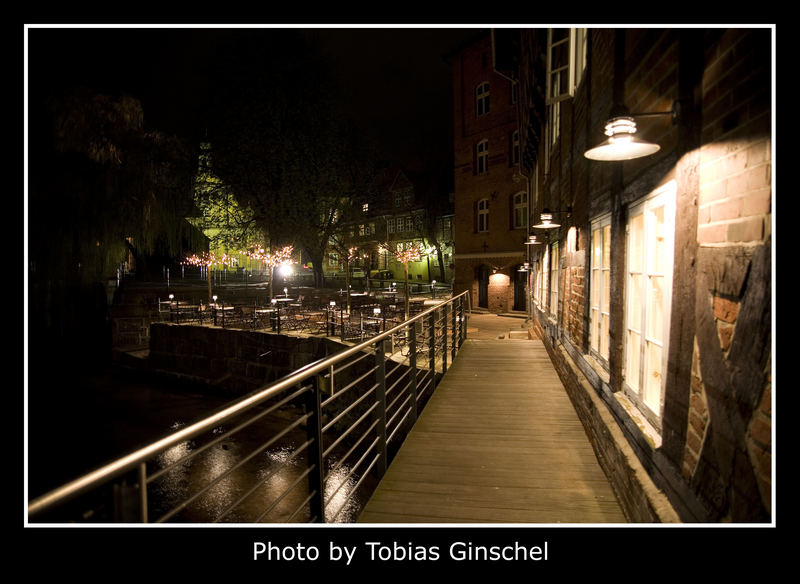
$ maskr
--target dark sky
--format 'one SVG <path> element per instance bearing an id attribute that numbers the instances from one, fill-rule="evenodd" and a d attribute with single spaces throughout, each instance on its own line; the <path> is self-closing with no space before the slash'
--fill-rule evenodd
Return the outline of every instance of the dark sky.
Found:
<path id="1" fill-rule="evenodd" d="M 358 116 L 364 130 L 373 133 L 397 162 L 414 166 L 414 158 L 435 161 L 452 143 L 451 72 L 445 56 L 482 31 L 477 28 L 408 28 L 402 27 L 281 29 L 269 28 L 136 28 L 115 26 L 107 28 L 32 28 L 28 30 L 28 74 L 32 95 L 41 87 L 60 87 L 76 82 L 100 91 L 129 93 L 142 100 L 146 124 L 154 129 L 191 137 L 198 136 L 214 112 L 213 98 L 222 78 L 230 74 L 231 64 L 248 75 L 269 77 L 272 67 L 284 66 L 292 60 L 294 39 L 298 33 L 313 41 L 330 65 L 329 69 L 341 86 L 341 98 L 351 113 Z"/>

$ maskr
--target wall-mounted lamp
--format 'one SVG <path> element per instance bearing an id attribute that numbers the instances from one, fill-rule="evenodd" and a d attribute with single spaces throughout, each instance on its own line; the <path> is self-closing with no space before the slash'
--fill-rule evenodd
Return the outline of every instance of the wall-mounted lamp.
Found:
<path id="1" fill-rule="evenodd" d="M 674 102 L 672 110 L 664 112 L 641 113 L 618 115 L 607 121 L 604 133 L 608 136 L 607 140 L 599 145 L 586 151 L 583 155 L 589 159 L 600 161 L 619 161 L 628 160 L 650 155 L 660 150 L 660 145 L 639 139 L 635 136 L 637 129 L 635 118 L 670 115 L 674 125 L 679 117 L 679 102 Z"/>
<path id="2" fill-rule="evenodd" d="M 567 207 L 567 211 L 552 211 L 547 208 L 542 209 L 540 216 L 540 222 L 532 227 L 538 229 L 550 229 L 560 227 L 560 224 L 553 220 L 553 214 L 564 213 L 569 217 L 572 211 L 571 207 Z"/>

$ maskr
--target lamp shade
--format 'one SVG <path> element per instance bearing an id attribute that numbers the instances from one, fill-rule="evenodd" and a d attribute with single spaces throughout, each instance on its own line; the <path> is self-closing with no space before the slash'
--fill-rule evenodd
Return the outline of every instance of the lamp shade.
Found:
<path id="1" fill-rule="evenodd" d="M 533 226 L 534 228 L 543 229 L 547 229 L 560 227 L 560 224 L 553 222 L 553 213 L 549 209 L 545 208 L 540 214 L 540 220 L 539 224 Z"/>
<path id="2" fill-rule="evenodd" d="M 599 145 L 585 152 L 585 158 L 601 161 L 617 161 L 628 160 L 650 155 L 660 150 L 659 145 L 641 140 L 635 137 L 636 123 L 632 117 L 623 116 L 611 119 L 606 125 L 605 134 L 610 137 Z"/>

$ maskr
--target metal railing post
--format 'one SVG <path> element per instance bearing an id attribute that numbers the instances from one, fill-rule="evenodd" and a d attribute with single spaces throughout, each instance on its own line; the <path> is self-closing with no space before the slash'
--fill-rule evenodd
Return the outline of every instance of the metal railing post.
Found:
<path id="1" fill-rule="evenodd" d="M 447 370 L 447 327 L 448 307 L 447 303 L 442 305 L 442 373 L 445 374 Z"/>
<path id="2" fill-rule="evenodd" d="M 454 304 L 452 307 L 451 314 L 452 337 L 451 344 L 451 362 L 454 362 L 457 351 L 458 346 L 457 335 L 457 310 Z"/>
<path id="3" fill-rule="evenodd" d="M 106 508 L 116 521 L 166 522 L 191 504 L 208 489 L 202 489 L 159 518 L 149 516 L 149 498 L 157 494 L 149 493 L 148 485 L 164 476 L 168 469 L 147 468 L 147 463 L 166 450 L 215 429 L 223 423 L 279 396 L 295 391 L 286 400 L 302 400 L 306 414 L 295 421 L 297 429 L 305 421 L 308 443 L 303 445 L 309 465 L 304 471 L 306 475 L 295 482 L 308 482 L 309 488 L 302 505 L 292 515 L 309 508 L 312 520 L 326 522 L 325 488 L 327 467 L 321 410 L 327 385 L 323 379 L 326 372 L 330 372 L 330 392 L 348 390 L 348 383 L 340 378 L 342 387 L 337 389 L 333 373 L 337 364 L 347 367 L 346 360 L 355 355 L 364 356 L 369 363 L 370 352 L 375 357 L 375 369 L 354 380 L 353 384 L 375 379 L 375 400 L 366 418 L 372 417 L 374 424 L 370 427 L 377 432 L 374 448 L 378 449 L 371 471 L 383 476 L 388 466 L 387 373 L 387 352 L 394 336 L 406 331 L 410 380 L 406 386 L 410 392 L 411 412 L 405 413 L 408 418 L 418 419 L 421 404 L 418 393 L 427 389 L 424 359 L 425 344 L 427 339 L 432 392 L 436 387 L 437 317 L 444 310 L 443 343 L 451 342 L 450 352 L 454 356 L 467 334 L 467 315 L 470 299 L 461 293 L 458 298 L 445 301 L 453 304 L 452 308 L 433 307 L 403 323 L 394 326 L 380 334 L 377 340 L 365 341 L 309 364 L 213 414 L 185 428 L 180 429 L 28 502 L 28 516 L 34 517 L 80 495 L 87 494 L 104 485 L 112 488 L 111 499 Z M 447 340 L 448 313 L 458 333 L 454 330 L 454 341 Z M 335 325 L 335 311 L 329 308 L 330 324 Z M 212 305 L 215 318 L 222 306 Z M 131 474 L 135 475 L 138 485 L 131 486 Z M 118 479 L 122 481 L 121 485 L 108 484 Z M 442 358 L 446 368 L 446 349 Z M 426 329 L 431 336 L 425 339 Z"/>
<path id="4" fill-rule="evenodd" d="M 460 323 L 460 336 L 459 349 L 461 345 L 462 345 L 466 338 L 467 323 L 466 320 L 467 319 L 466 312 L 464 309 L 464 297 L 462 296 L 459 301 Z"/>
<path id="5" fill-rule="evenodd" d="M 307 437 L 309 442 L 308 455 L 308 464 L 310 471 L 308 476 L 310 497 L 309 504 L 310 517 L 317 523 L 325 523 L 324 468 L 322 437 L 322 426 L 320 385 L 318 376 L 313 382 L 311 390 L 307 393 L 306 406 L 306 413 L 309 417 L 306 421 Z"/>
<path id="6" fill-rule="evenodd" d="M 412 424 L 416 423 L 418 413 L 417 394 L 417 360 L 416 327 L 416 323 L 411 323 L 408 328 L 409 350 L 409 358 L 410 376 L 409 389 L 411 401 L 410 409 L 411 421 Z"/>
<path id="7" fill-rule="evenodd" d="M 148 523 L 148 511 L 147 488 L 147 477 L 146 462 L 142 462 L 139 466 L 139 482 L 140 496 L 139 500 L 140 510 L 140 521 L 143 523 Z"/>
<path id="8" fill-rule="evenodd" d="M 377 431 L 379 442 L 377 447 L 379 452 L 379 457 L 376 467 L 379 478 L 383 477 L 386 471 L 388 464 L 387 441 L 386 412 L 386 391 L 385 368 L 385 355 L 383 341 L 376 343 L 375 357 L 376 361 L 376 396 L 377 406 L 375 414 L 377 421 Z"/>
<path id="9" fill-rule="evenodd" d="M 435 383 L 436 374 L 435 363 L 435 311 L 432 311 L 428 317 L 429 332 L 430 336 L 429 343 L 429 366 L 432 376 L 431 381 Z"/>

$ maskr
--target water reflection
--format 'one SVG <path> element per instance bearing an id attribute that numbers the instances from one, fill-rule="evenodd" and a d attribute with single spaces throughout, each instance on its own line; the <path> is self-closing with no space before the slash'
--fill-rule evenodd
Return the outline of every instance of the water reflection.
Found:
<path id="1" fill-rule="evenodd" d="M 288 440 L 255 456 L 265 438 L 264 434 L 239 433 L 229 436 L 203 450 L 199 441 L 185 441 L 164 451 L 155 459 L 157 470 L 169 469 L 154 482 L 150 497 L 154 520 L 191 499 L 196 497 L 170 520 L 185 523 L 208 523 L 218 521 L 238 523 L 267 522 L 273 523 L 307 521 L 310 513 L 307 502 L 308 497 L 307 456 L 302 440 Z M 343 463 L 328 474 L 325 485 L 326 520 L 330 522 L 354 522 L 360 511 L 360 503 L 351 496 L 359 477 L 349 476 L 351 468 Z M 220 427 L 214 430 L 209 440 L 215 440 L 225 435 L 226 430 Z M 185 426 L 181 421 L 172 425 L 173 432 Z"/>

